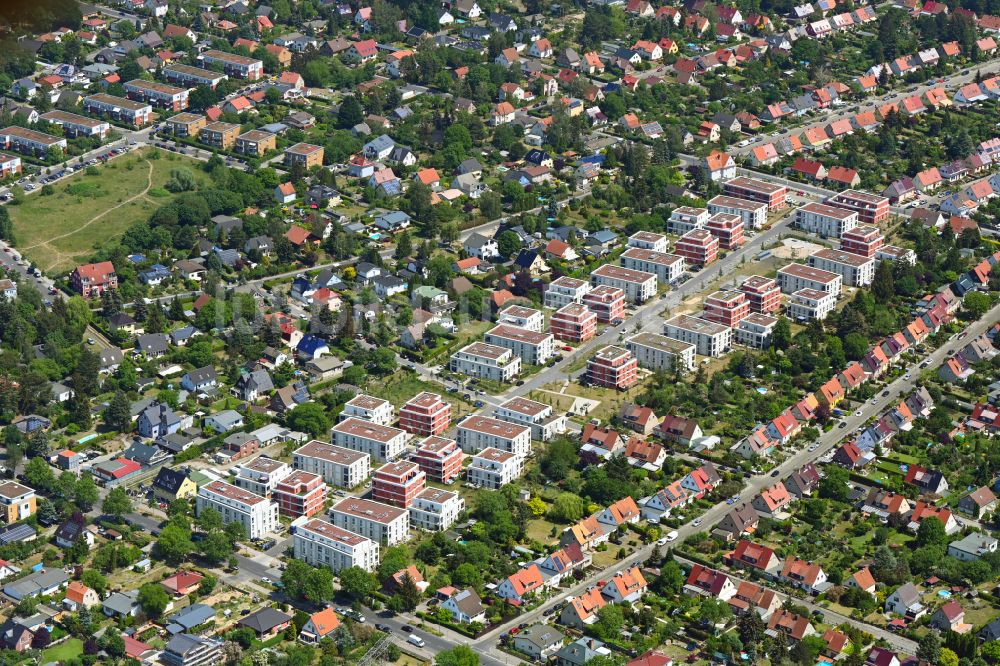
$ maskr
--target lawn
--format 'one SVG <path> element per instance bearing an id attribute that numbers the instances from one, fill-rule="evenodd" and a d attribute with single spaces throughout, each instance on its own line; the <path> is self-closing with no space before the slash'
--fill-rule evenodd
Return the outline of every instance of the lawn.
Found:
<path id="1" fill-rule="evenodd" d="M 54 193 L 46 196 L 38 192 L 26 196 L 21 204 L 8 207 L 14 226 L 18 249 L 34 264 L 50 274 L 64 272 L 87 260 L 95 250 L 125 232 L 133 223 L 148 219 L 151 213 L 174 196 L 162 188 L 170 178 L 170 171 L 183 164 L 191 168 L 199 182 L 207 182 L 207 176 L 198 167 L 198 161 L 171 153 L 165 154 L 155 149 L 143 149 L 96 167 L 98 174 L 88 175 L 84 170 L 54 185 Z M 160 159 L 147 159 L 153 151 L 163 155 Z"/>
<path id="2" fill-rule="evenodd" d="M 75 659 L 79 658 L 83 651 L 83 640 L 73 637 L 57 645 L 50 647 L 43 651 L 40 663 L 65 663 Z"/>

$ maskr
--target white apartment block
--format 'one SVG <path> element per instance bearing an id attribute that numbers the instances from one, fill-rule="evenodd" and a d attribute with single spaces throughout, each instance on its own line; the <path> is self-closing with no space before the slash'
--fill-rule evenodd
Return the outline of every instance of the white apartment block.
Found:
<path id="1" fill-rule="evenodd" d="M 837 249 L 824 248 L 811 255 L 808 260 L 809 266 L 839 274 L 843 279 L 844 284 L 854 287 L 861 287 L 871 284 L 874 278 L 876 267 L 875 259 Z"/>
<path id="2" fill-rule="evenodd" d="M 295 527 L 293 535 L 293 557 L 315 567 L 326 567 L 336 573 L 343 569 L 355 566 L 370 572 L 376 569 L 380 560 L 380 546 L 375 541 L 353 533 L 320 519 L 313 519 L 306 523 Z"/>
<path id="3" fill-rule="evenodd" d="M 209 507 L 221 513 L 224 524 L 237 522 L 243 524 L 248 539 L 256 539 L 277 529 L 279 510 L 277 504 L 266 498 L 225 482 L 216 480 L 204 485 L 199 489 L 196 501 L 197 515 Z"/>
<path id="4" fill-rule="evenodd" d="M 348 497 L 333 506 L 329 513 L 335 525 L 350 532 L 366 537 L 382 545 L 390 546 L 405 542 L 409 539 L 409 512 L 405 509 L 361 498 Z"/>
<path id="5" fill-rule="evenodd" d="M 682 371 L 692 371 L 695 367 L 695 358 L 696 348 L 695 344 L 649 332 L 641 332 L 625 340 L 626 347 L 637 360 L 640 367 L 653 370 L 670 370 L 678 367 Z"/>
<path id="6" fill-rule="evenodd" d="M 458 493 L 434 488 L 427 488 L 417 496 L 409 508 L 410 516 L 410 523 L 412 527 L 429 531 L 444 531 L 454 524 L 465 507 L 464 500 Z"/>
<path id="7" fill-rule="evenodd" d="M 595 286 L 610 286 L 624 290 L 627 300 L 633 303 L 641 303 L 655 296 L 657 291 L 657 279 L 655 274 L 626 268 L 609 264 L 604 264 L 591 273 L 591 283 Z"/>
<path id="8" fill-rule="evenodd" d="M 510 349 L 480 342 L 475 342 L 454 353 L 451 357 L 449 363 L 449 370 L 472 377 L 487 379 L 498 382 L 510 382 L 519 374 L 521 367 L 521 358 Z"/>
<path id="9" fill-rule="evenodd" d="M 264 456 L 260 456 L 250 461 L 236 466 L 237 477 L 233 480 L 235 485 L 263 497 L 270 498 L 273 490 L 280 482 L 292 473 L 293 469 L 286 463 Z"/>
<path id="10" fill-rule="evenodd" d="M 704 228 L 711 216 L 707 209 L 684 206 L 680 206 L 672 211 L 671 216 L 668 221 L 668 231 L 678 235 L 682 235 L 695 229 Z"/>
<path id="11" fill-rule="evenodd" d="M 484 335 L 484 343 L 509 349 L 521 359 L 522 363 L 537 365 L 542 365 L 554 354 L 555 340 L 551 334 L 533 331 L 506 324 L 499 324 Z"/>
<path id="12" fill-rule="evenodd" d="M 545 307 L 558 309 L 572 303 L 581 304 L 585 295 L 591 291 L 592 286 L 589 282 L 565 276 L 562 276 L 552 281 L 545 292 L 543 302 Z"/>
<path id="13" fill-rule="evenodd" d="M 521 397 L 516 397 L 507 401 L 493 411 L 496 419 L 510 423 L 530 427 L 532 439 L 544 442 L 566 431 L 566 416 L 562 413 L 555 413 L 552 407 L 536 401 Z"/>
<path id="14" fill-rule="evenodd" d="M 351 417 L 333 427 L 333 444 L 364 453 L 379 461 L 391 461 L 396 459 L 404 452 L 408 435 L 406 431 L 388 426 L 383 426 L 356 418 Z"/>
<path id="15" fill-rule="evenodd" d="M 523 458 L 498 449 L 488 448 L 475 455 L 471 464 L 467 469 L 466 474 L 467 482 L 479 487 L 494 489 L 498 489 L 512 482 L 521 475 L 523 467 Z"/>
<path id="16" fill-rule="evenodd" d="M 654 274 L 661 283 L 671 283 L 680 278 L 686 267 L 685 259 L 678 255 L 636 247 L 630 247 L 623 252 L 620 258 L 621 266 L 631 270 Z"/>
<path id="17" fill-rule="evenodd" d="M 694 345 L 697 353 L 704 356 L 720 357 L 728 351 L 732 344 L 732 329 L 725 325 L 688 315 L 677 315 L 664 323 L 664 333 L 667 337 Z"/>
<path id="18" fill-rule="evenodd" d="M 846 232 L 855 228 L 858 224 L 858 212 L 814 202 L 810 202 L 797 210 L 796 223 L 799 228 L 822 237 L 839 238 Z"/>
<path id="19" fill-rule="evenodd" d="M 775 317 L 753 312 L 740 321 L 734 332 L 736 342 L 749 347 L 761 349 L 769 347 L 774 328 L 779 320 Z"/>
<path id="20" fill-rule="evenodd" d="M 353 488 L 362 484 L 371 474 L 371 455 L 317 440 L 312 440 L 293 452 L 292 457 L 292 465 L 295 470 L 302 470 L 321 476 L 326 483 L 343 488 Z"/>
<path id="21" fill-rule="evenodd" d="M 844 279 L 838 274 L 816 268 L 810 267 L 803 264 L 792 263 L 777 271 L 777 281 L 782 293 L 792 294 L 802 289 L 813 289 L 830 293 L 834 296 L 839 296 Z"/>
<path id="22" fill-rule="evenodd" d="M 708 210 L 710 214 L 723 213 L 740 216 L 746 229 L 758 229 L 763 227 L 767 222 L 768 203 L 753 201 L 725 195 L 719 195 L 708 201 Z"/>
<path id="23" fill-rule="evenodd" d="M 346 403 L 339 417 L 341 421 L 351 417 L 368 421 L 385 426 L 391 425 L 394 421 L 393 405 L 388 401 L 380 398 L 359 394 Z"/>
<path id="24" fill-rule="evenodd" d="M 507 324 L 534 332 L 541 333 L 544 326 L 544 316 L 542 312 L 533 308 L 519 305 L 510 305 L 500 312 L 498 316 L 498 323 L 503 324 Z"/>
<path id="25" fill-rule="evenodd" d="M 525 425 L 521 425 L 483 416 L 471 415 L 457 425 L 456 440 L 464 451 L 468 453 L 475 453 L 487 448 L 493 448 L 509 452 L 519 457 L 525 457 L 530 453 L 531 435 L 531 428 Z"/>
<path id="26" fill-rule="evenodd" d="M 793 293 L 788 309 L 789 317 L 798 320 L 824 319 L 828 314 L 834 310 L 836 303 L 836 297 L 830 293 L 808 288 L 804 288 Z"/>
<path id="27" fill-rule="evenodd" d="M 649 231 L 638 231 L 628 238 L 627 246 L 658 252 L 666 252 L 668 248 L 667 236 Z"/>

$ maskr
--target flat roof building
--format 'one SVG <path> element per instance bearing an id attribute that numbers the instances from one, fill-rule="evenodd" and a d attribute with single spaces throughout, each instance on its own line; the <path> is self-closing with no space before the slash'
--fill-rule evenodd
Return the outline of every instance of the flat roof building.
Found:
<path id="1" fill-rule="evenodd" d="M 720 240 L 705 228 L 697 228 L 686 233 L 675 243 L 675 253 L 684 258 L 688 264 L 701 267 L 708 265 L 717 259 L 720 245 Z"/>
<path id="2" fill-rule="evenodd" d="M 374 459 L 381 461 L 391 461 L 397 459 L 404 451 L 408 435 L 404 430 L 377 424 L 353 417 L 349 417 L 332 428 L 334 444 L 350 449 L 368 454 Z"/>
<path id="3" fill-rule="evenodd" d="M 799 228 L 822 237 L 838 238 L 858 225 L 858 212 L 846 208 L 828 205 L 814 202 L 810 202 L 798 209 L 796 216 L 796 223 Z"/>
<path id="4" fill-rule="evenodd" d="M 438 394 L 427 392 L 422 392 L 412 398 L 400 408 L 399 417 L 399 427 L 412 434 L 426 436 L 443 434 L 450 426 L 452 406 Z"/>
<path id="5" fill-rule="evenodd" d="M 732 329 L 727 326 L 700 318 L 682 314 L 674 316 L 664 324 L 664 334 L 668 337 L 695 345 L 696 352 L 700 355 L 714 357 L 721 357 L 731 348 L 732 340 Z"/>
<path id="6" fill-rule="evenodd" d="M 363 394 L 359 394 L 346 403 L 339 417 L 341 421 L 352 417 L 372 422 L 379 425 L 388 426 L 394 422 L 393 405 L 387 400 Z"/>
<path id="7" fill-rule="evenodd" d="M 888 218 L 890 213 L 890 202 L 887 197 L 854 190 L 844 190 L 825 200 L 827 204 L 852 210 L 858 213 L 858 221 L 867 224 L 878 224 Z"/>
<path id="8" fill-rule="evenodd" d="M 450 371 L 473 377 L 492 380 L 498 382 L 511 382 L 519 374 L 521 366 L 521 356 L 515 354 L 511 349 L 481 342 L 475 342 L 459 350 L 452 355 L 449 362 Z"/>
<path id="9" fill-rule="evenodd" d="M 426 485 L 426 474 L 416 462 L 403 460 L 385 464 L 374 472 L 372 479 L 372 496 L 375 500 L 408 509 L 418 494 L 423 491 Z"/>
<path id="10" fill-rule="evenodd" d="M 458 493 L 435 488 L 427 488 L 420 493 L 409 507 L 411 527 L 431 531 L 443 531 L 448 529 L 454 524 L 465 507 L 465 503 L 463 499 Z"/>
<path id="11" fill-rule="evenodd" d="M 542 365 L 551 357 L 554 351 L 554 337 L 550 334 L 533 331 L 506 324 L 499 324 L 484 335 L 484 343 L 509 349 L 521 358 L 522 363 L 537 365 Z"/>
<path id="12" fill-rule="evenodd" d="M 526 426 L 477 415 L 471 415 L 458 424 L 456 437 L 459 444 L 466 453 L 474 453 L 487 448 L 494 448 L 509 452 L 520 457 L 525 457 L 530 453 L 531 437 L 531 428 Z"/>
<path id="13" fill-rule="evenodd" d="M 741 216 L 745 228 L 754 229 L 760 229 L 765 225 L 767 220 L 768 204 L 758 201 L 754 201 L 726 195 L 719 195 L 708 201 L 708 210 L 710 214 L 724 213 Z"/>
<path id="14" fill-rule="evenodd" d="M 278 505 L 266 498 L 225 482 L 216 480 L 204 485 L 199 488 L 196 500 L 197 515 L 209 507 L 220 513 L 224 524 L 237 522 L 243 525 L 248 538 L 257 539 L 270 532 L 275 531 L 278 526 Z"/>
<path id="15" fill-rule="evenodd" d="M 296 527 L 293 536 L 293 557 L 315 567 L 326 567 L 336 573 L 343 569 L 355 566 L 373 573 L 380 562 L 380 546 L 377 542 L 344 529 L 320 519 L 314 519 Z"/>
<path id="16" fill-rule="evenodd" d="M 789 317 L 799 320 L 823 319 L 834 310 L 836 303 L 836 298 L 832 293 L 809 288 L 803 288 L 793 293 L 788 308 Z"/>
<path id="17" fill-rule="evenodd" d="M 471 464 L 467 469 L 467 481 L 475 486 L 496 490 L 512 482 L 521 475 L 523 468 L 523 458 L 502 450 L 491 448 L 487 448 L 475 455 Z"/>
<path id="18" fill-rule="evenodd" d="M 775 279 L 756 275 L 748 277 L 740 286 L 739 290 L 746 294 L 750 304 L 751 311 L 756 313 L 767 314 L 778 311 L 781 303 L 781 291 Z"/>
<path id="19" fill-rule="evenodd" d="M 671 370 L 676 368 L 683 372 L 693 370 L 695 366 L 695 359 L 696 345 L 650 332 L 641 332 L 625 340 L 626 347 L 636 359 L 640 367 L 652 370 Z"/>
<path id="20" fill-rule="evenodd" d="M 559 308 L 572 303 L 582 303 L 583 299 L 592 287 L 589 282 L 565 276 L 561 276 L 550 283 L 547 288 L 544 295 L 544 306 L 551 308 Z"/>
<path id="21" fill-rule="evenodd" d="M 627 349 L 616 346 L 608 346 L 600 350 L 588 360 L 586 372 L 586 379 L 591 385 L 622 390 L 626 390 L 635 384 L 637 378 L 638 362 Z"/>
<path id="22" fill-rule="evenodd" d="M 740 321 L 750 314 L 750 303 L 743 291 L 731 290 L 721 290 L 713 293 L 706 298 L 703 304 L 704 310 L 702 317 L 710 321 L 716 322 L 732 328 L 736 327 Z"/>
<path id="23" fill-rule="evenodd" d="M 736 177 L 724 183 L 723 190 L 726 195 L 743 199 L 767 204 L 769 211 L 775 211 L 785 208 L 788 190 L 786 186 L 771 183 L 760 179 L 744 177 Z"/>
<path id="24" fill-rule="evenodd" d="M 460 476 L 464 456 L 461 449 L 455 440 L 438 436 L 429 436 L 418 444 L 415 452 L 410 456 L 410 460 L 417 463 L 431 481 L 442 483 L 448 483 Z"/>
<path id="25" fill-rule="evenodd" d="M 843 278 L 838 274 L 796 263 L 792 263 L 777 271 L 777 281 L 783 293 L 790 294 L 804 288 L 820 290 L 830 293 L 836 297 L 840 294 Z"/>
<path id="26" fill-rule="evenodd" d="M 371 455 L 317 440 L 312 440 L 293 452 L 292 457 L 294 469 L 307 471 L 319 475 L 329 484 L 344 488 L 353 488 L 362 484 L 371 475 Z"/>
<path id="27" fill-rule="evenodd" d="M 669 284 L 680 278 L 683 274 L 686 267 L 684 258 L 678 255 L 636 247 L 628 247 L 620 257 L 620 262 L 623 267 L 631 270 L 654 274 L 660 282 Z"/>
<path id="28" fill-rule="evenodd" d="M 667 238 L 665 235 L 649 231 L 637 231 L 628 238 L 627 246 L 657 252 L 666 252 L 668 248 Z"/>
<path id="29" fill-rule="evenodd" d="M 808 262 L 811 267 L 839 274 L 843 279 L 844 284 L 854 287 L 862 287 L 871 284 L 874 278 L 876 265 L 875 259 L 837 249 L 823 248 L 809 257 Z"/>
<path id="30" fill-rule="evenodd" d="M 550 332 L 556 339 L 570 342 L 583 343 L 596 335 L 597 315 L 584 305 L 572 303 L 557 310 L 550 319 Z"/>
<path id="31" fill-rule="evenodd" d="M 594 288 L 584 296 L 583 303 L 588 309 L 595 313 L 599 322 L 616 324 L 624 319 L 626 300 L 625 291 L 621 288 L 605 285 Z"/>
<path id="32" fill-rule="evenodd" d="M 409 540 L 409 512 L 405 509 L 366 499 L 349 497 L 335 504 L 329 511 L 335 525 L 351 532 L 368 538 L 380 544 L 390 546 Z"/>
<path id="33" fill-rule="evenodd" d="M 609 264 L 603 264 L 591 273 L 591 283 L 595 286 L 609 286 L 623 290 L 628 301 L 634 303 L 641 303 L 655 296 L 657 291 L 657 280 L 655 274 L 626 268 Z"/>
<path id="34" fill-rule="evenodd" d="M 566 416 L 562 413 L 556 413 L 551 406 L 523 397 L 514 397 L 501 405 L 494 410 L 494 417 L 501 421 L 529 427 L 531 431 L 531 438 L 543 442 L 547 441 L 556 435 L 566 431 Z"/>

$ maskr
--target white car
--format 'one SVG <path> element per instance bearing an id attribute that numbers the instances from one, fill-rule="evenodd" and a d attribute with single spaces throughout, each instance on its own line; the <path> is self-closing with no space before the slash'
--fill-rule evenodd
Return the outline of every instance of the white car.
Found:
<path id="1" fill-rule="evenodd" d="M 671 542 L 677 539 L 678 537 L 678 532 L 675 530 L 670 530 L 664 538 L 669 542 Z"/>

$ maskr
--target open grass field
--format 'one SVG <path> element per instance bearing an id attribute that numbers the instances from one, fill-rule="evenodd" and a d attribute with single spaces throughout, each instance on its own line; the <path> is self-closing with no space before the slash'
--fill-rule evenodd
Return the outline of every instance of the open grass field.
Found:
<path id="1" fill-rule="evenodd" d="M 41 663 L 65 663 L 74 659 L 79 658 L 83 650 L 83 640 L 74 637 L 49 648 L 43 651 L 41 659 Z"/>
<path id="2" fill-rule="evenodd" d="M 96 166 L 97 172 L 94 176 L 82 171 L 53 185 L 55 192 L 49 196 L 36 192 L 25 197 L 22 203 L 8 208 L 13 221 L 18 248 L 25 257 L 46 272 L 57 273 L 68 271 L 87 260 L 94 250 L 123 233 L 134 223 L 148 218 L 155 209 L 171 200 L 172 195 L 164 189 L 171 170 L 183 165 L 191 169 L 200 183 L 207 181 L 207 177 L 198 167 L 199 161 L 150 148 L 116 158 L 105 164 Z M 154 150 L 162 156 L 158 159 L 148 159 Z"/>

